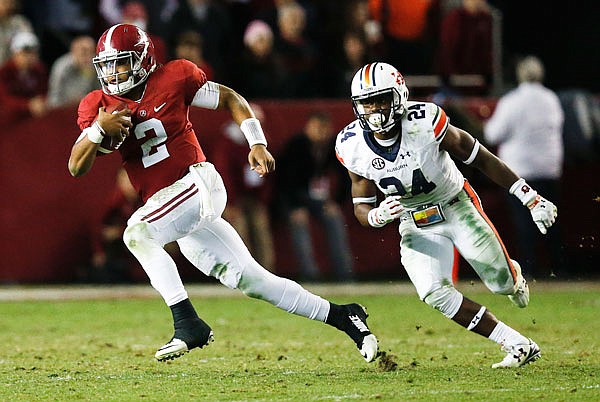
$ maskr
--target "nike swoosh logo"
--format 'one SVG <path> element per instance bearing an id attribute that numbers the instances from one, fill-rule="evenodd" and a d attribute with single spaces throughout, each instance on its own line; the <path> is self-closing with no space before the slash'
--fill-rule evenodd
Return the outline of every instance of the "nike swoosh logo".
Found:
<path id="1" fill-rule="evenodd" d="M 163 103 L 159 106 L 158 107 L 154 107 L 154 112 L 156 113 L 160 111 L 166 104 L 166 102 Z"/>

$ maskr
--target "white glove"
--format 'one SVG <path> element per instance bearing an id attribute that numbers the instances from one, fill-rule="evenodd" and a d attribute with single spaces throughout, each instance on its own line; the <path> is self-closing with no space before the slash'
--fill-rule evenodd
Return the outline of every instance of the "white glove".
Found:
<path id="1" fill-rule="evenodd" d="M 400 196 L 389 196 L 380 203 L 379 207 L 371 209 L 368 214 L 368 221 L 371 226 L 376 227 L 381 227 L 387 224 L 400 217 L 400 216 L 404 211 L 404 209 L 400 202 L 401 198 Z"/>
<path id="2" fill-rule="evenodd" d="M 548 228 L 552 226 L 557 216 L 557 207 L 553 203 L 538 195 L 537 195 L 535 201 L 527 206 L 529 208 L 534 222 L 542 234 L 546 234 Z"/>
<path id="3" fill-rule="evenodd" d="M 521 178 L 513 184 L 509 190 L 509 192 L 519 198 L 523 205 L 529 208 L 534 222 L 542 234 L 546 234 L 549 227 L 554 223 L 557 216 L 557 207 L 551 202 L 542 197 L 526 183 L 524 179 Z"/>

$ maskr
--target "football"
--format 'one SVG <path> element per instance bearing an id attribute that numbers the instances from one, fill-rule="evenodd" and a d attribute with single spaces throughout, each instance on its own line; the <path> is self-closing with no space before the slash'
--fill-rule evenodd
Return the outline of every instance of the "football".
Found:
<path id="1" fill-rule="evenodd" d="M 111 153 L 118 149 L 122 142 L 119 138 L 115 137 L 104 136 L 104 137 L 101 142 L 97 151 L 98 155 L 102 154 L 102 155 Z"/>
<path id="2" fill-rule="evenodd" d="M 97 151 L 97 155 L 103 155 L 111 153 L 118 149 L 123 142 L 125 138 L 113 137 L 108 136 L 104 136 L 101 142 Z M 123 117 L 128 120 L 131 121 L 131 117 Z M 113 110 L 112 113 L 113 114 L 118 112 L 118 110 Z"/>

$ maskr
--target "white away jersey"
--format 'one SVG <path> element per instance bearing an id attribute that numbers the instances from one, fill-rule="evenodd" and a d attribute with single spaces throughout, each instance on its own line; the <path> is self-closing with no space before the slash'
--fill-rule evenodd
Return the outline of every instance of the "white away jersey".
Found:
<path id="1" fill-rule="evenodd" d="M 374 182 L 384 195 L 401 195 L 403 207 L 414 208 L 424 204 L 447 203 L 463 188 L 464 178 L 447 152 L 440 150 L 439 145 L 447 131 L 449 120 L 442 108 L 433 103 L 409 101 L 407 111 L 401 121 L 401 134 L 396 142 L 390 146 L 383 146 L 376 141 L 372 132 L 361 128 L 358 119 L 351 123 L 338 134 L 336 141 L 336 154 L 341 163 L 350 171 Z"/>

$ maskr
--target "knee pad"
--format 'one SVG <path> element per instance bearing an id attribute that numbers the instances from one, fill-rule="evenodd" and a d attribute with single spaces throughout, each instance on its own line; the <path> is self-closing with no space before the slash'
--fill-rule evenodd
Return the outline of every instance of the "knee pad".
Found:
<path id="1" fill-rule="evenodd" d="M 443 287 L 436 289 L 424 298 L 425 303 L 438 310 L 447 317 L 451 319 L 458 312 L 463 300 L 463 295 L 452 286 L 443 286 Z"/>
<path id="2" fill-rule="evenodd" d="M 138 248 L 142 244 L 151 240 L 151 236 L 148 224 L 145 222 L 136 222 L 125 229 L 123 236 L 123 240 L 128 249 L 132 250 Z"/>

